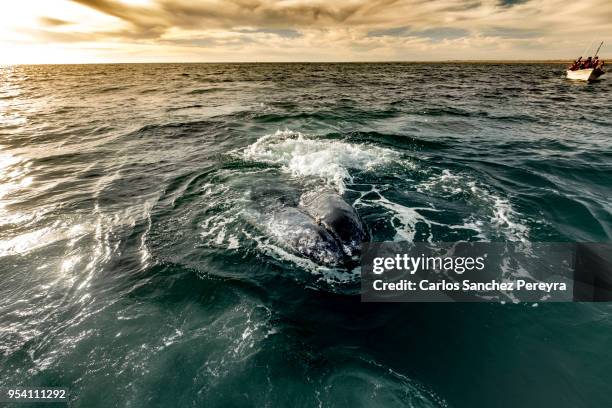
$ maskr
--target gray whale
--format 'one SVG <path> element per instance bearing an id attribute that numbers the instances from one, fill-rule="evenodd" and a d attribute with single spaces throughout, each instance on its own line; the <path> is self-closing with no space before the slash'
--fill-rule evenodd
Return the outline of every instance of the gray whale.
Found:
<path id="1" fill-rule="evenodd" d="M 321 265 L 330 266 L 347 266 L 360 252 L 361 243 L 368 239 L 368 235 L 359 216 L 353 207 L 349 204 L 335 191 L 329 190 L 305 194 L 298 198 L 296 194 L 272 189 L 267 189 L 266 193 L 261 191 L 251 198 L 258 199 L 260 208 L 258 224 L 283 247 L 302 255 Z"/>

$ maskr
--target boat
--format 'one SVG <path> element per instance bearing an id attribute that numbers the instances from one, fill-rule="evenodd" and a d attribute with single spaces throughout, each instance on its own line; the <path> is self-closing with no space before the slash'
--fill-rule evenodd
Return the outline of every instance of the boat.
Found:
<path id="1" fill-rule="evenodd" d="M 604 62 L 603 60 L 598 60 L 598 55 L 604 42 L 602 41 L 597 49 L 593 58 L 589 56 L 587 60 L 582 60 L 582 56 L 571 65 L 566 71 L 566 78 L 573 80 L 578 80 L 590 82 L 596 80 L 604 74 L 603 66 Z M 592 42 L 582 55 L 587 55 L 587 50 L 588 52 L 593 44 Z"/>
<path id="2" fill-rule="evenodd" d="M 597 68 L 598 69 L 587 69 L 571 70 L 567 70 L 566 73 L 567 78 L 572 80 L 591 81 L 597 80 L 600 77 L 606 72 L 601 69 Z"/>

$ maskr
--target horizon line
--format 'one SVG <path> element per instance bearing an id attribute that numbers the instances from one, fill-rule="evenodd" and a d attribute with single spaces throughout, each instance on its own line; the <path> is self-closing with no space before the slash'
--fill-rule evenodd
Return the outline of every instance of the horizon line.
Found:
<path id="1" fill-rule="evenodd" d="M 562 64 L 572 62 L 574 59 L 448 59 L 444 60 L 391 60 L 369 61 L 358 60 L 352 61 L 335 61 L 331 60 L 327 61 L 147 61 L 125 62 L 68 62 L 64 63 L 58 62 L 10 63 L 0 63 L 0 67 L 13 66 L 42 65 L 115 65 L 158 64 L 373 64 L 396 63 L 412 63 L 416 64 L 439 63 L 505 63 L 509 64 L 532 63 L 541 63 Z M 602 56 L 601 60 L 606 60 Z"/>

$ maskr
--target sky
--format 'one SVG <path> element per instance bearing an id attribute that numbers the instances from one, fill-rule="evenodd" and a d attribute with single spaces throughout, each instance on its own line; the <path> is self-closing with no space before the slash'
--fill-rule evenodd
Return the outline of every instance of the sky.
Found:
<path id="1" fill-rule="evenodd" d="M 0 64 L 33 63 L 160 62 L 226 62 L 323 61 L 404 61 L 570 59 L 582 54 L 592 43 L 595 49 L 600 41 L 605 41 L 601 56 L 612 55 L 612 0 L 606 0 L 368 0 L 18 0 L 4 3 L 0 17 Z"/>

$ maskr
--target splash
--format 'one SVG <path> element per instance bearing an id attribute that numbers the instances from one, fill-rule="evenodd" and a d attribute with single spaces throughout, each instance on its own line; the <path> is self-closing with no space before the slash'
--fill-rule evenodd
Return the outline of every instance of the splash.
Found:
<path id="1" fill-rule="evenodd" d="M 324 180 L 326 184 L 335 188 L 340 194 L 345 192 L 347 183 L 352 183 L 353 179 L 349 170 L 369 171 L 398 159 L 398 153 L 388 149 L 366 145 L 352 144 L 340 141 L 311 138 L 305 136 L 301 133 L 288 130 L 283 130 L 260 138 L 254 143 L 246 148 L 242 154 L 244 159 L 282 166 L 282 170 L 299 178 L 315 177 Z"/>

